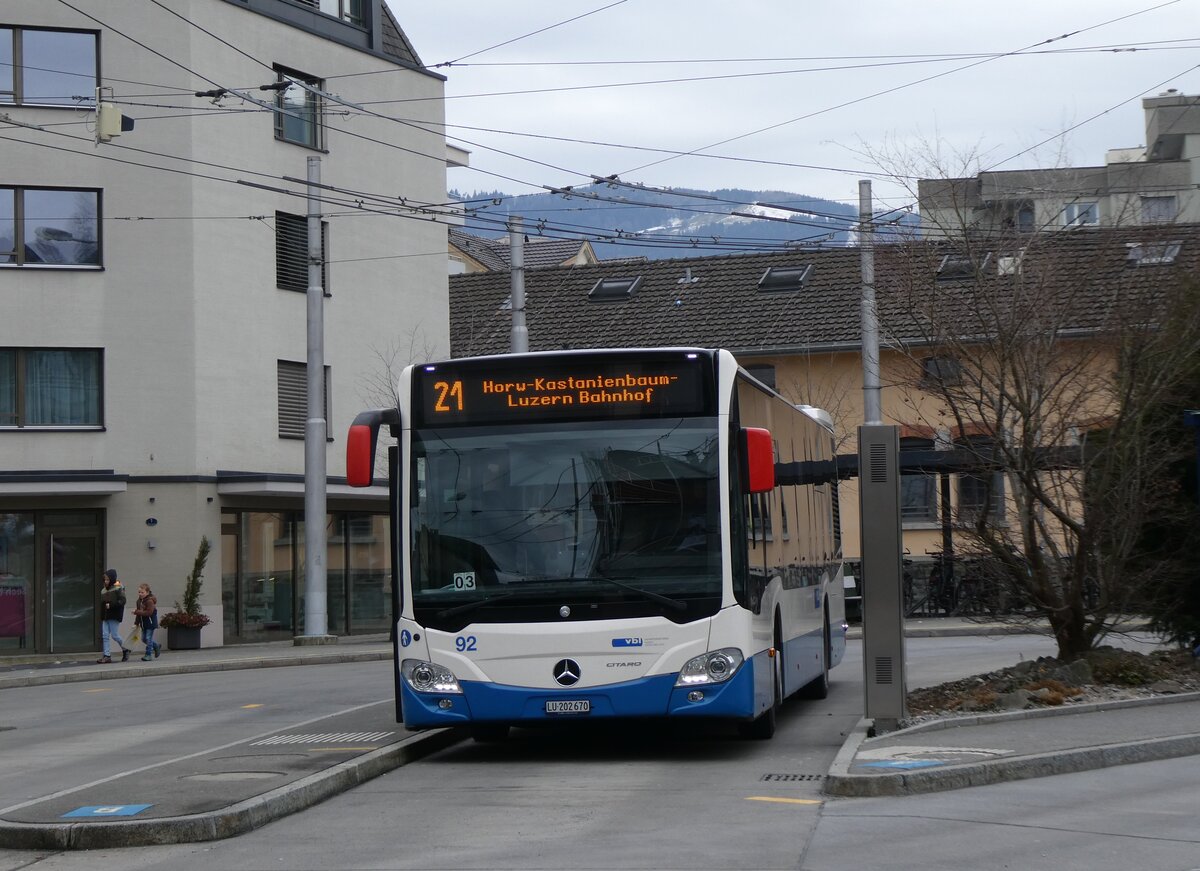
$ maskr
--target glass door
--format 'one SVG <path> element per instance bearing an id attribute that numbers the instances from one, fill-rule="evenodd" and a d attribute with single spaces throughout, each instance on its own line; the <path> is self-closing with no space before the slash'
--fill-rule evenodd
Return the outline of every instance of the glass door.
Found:
<path id="1" fill-rule="evenodd" d="M 95 649 L 97 636 L 96 607 L 100 583 L 99 540 L 95 532 L 64 529 L 46 529 L 38 532 L 44 577 L 41 587 L 45 592 L 45 613 L 48 618 L 43 649 L 53 653 Z"/>

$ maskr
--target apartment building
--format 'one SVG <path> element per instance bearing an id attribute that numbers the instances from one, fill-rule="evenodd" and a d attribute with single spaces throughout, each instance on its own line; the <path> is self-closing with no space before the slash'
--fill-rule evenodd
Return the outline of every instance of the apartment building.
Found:
<path id="1" fill-rule="evenodd" d="M 0 10 L 0 122 L 4 170 L 0 187 L 0 654 L 95 650 L 100 574 L 114 566 L 130 590 L 147 581 L 165 613 L 180 598 L 202 536 L 213 544 L 199 600 L 214 622 L 205 629 L 204 645 L 291 637 L 303 630 L 303 500 L 308 266 L 308 158 L 320 158 L 328 488 L 328 621 L 331 634 L 382 631 L 389 625 L 385 496 L 344 487 L 344 434 L 355 412 L 371 401 L 372 385 L 386 384 L 396 347 L 447 348 L 446 228 L 421 209 L 445 199 L 444 78 L 426 70 L 384 0 L 172 0 L 171 4 L 10 0 Z M 97 130 L 97 100 L 112 107 Z"/>
<path id="2" fill-rule="evenodd" d="M 927 236 L 1006 233 L 1019 234 L 1094 226 L 1116 226 L 1200 222 L 1200 98 L 1172 90 L 1142 101 L 1145 117 L 1145 145 L 1109 149 L 1103 166 L 1092 166 L 982 172 L 973 177 L 919 180 L 918 195 L 923 231 Z"/>

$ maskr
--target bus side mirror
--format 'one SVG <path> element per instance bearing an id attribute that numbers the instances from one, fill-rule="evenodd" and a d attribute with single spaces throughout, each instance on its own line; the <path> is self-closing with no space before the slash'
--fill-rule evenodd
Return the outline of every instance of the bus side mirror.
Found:
<path id="1" fill-rule="evenodd" d="M 746 493 L 757 493 L 770 491 L 775 488 L 775 471 L 773 441 L 769 431 L 761 428 L 743 428 L 741 432 L 742 438 L 742 454 L 744 458 L 744 484 L 743 488 Z"/>
<path id="2" fill-rule="evenodd" d="M 384 423 L 398 425 L 399 417 L 397 409 L 377 409 L 359 413 L 355 418 L 348 432 L 346 455 L 346 469 L 347 483 L 352 487 L 370 487 L 373 483 L 373 468 L 380 425 Z"/>

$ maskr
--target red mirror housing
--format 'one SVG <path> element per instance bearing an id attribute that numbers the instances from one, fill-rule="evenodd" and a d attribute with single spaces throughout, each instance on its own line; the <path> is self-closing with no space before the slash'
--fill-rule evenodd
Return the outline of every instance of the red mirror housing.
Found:
<path id="1" fill-rule="evenodd" d="M 349 428 L 346 451 L 346 467 L 347 483 L 352 487 L 369 487 L 373 482 L 373 473 L 374 459 L 378 429 L 366 424 L 355 424 Z"/>
<path id="2" fill-rule="evenodd" d="M 395 434 L 400 421 L 398 409 L 377 409 L 360 413 L 355 418 L 349 430 L 346 451 L 346 471 L 347 483 L 353 487 L 370 487 L 373 483 L 374 461 L 380 426 L 385 423 L 391 425 Z"/>
<path id="3" fill-rule="evenodd" d="M 745 478 L 744 489 L 746 493 L 757 493 L 771 491 L 775 486 L 775 470 L 773 441 L 769 430 L 749 427 L 741 430 L 742 434 Z"/>

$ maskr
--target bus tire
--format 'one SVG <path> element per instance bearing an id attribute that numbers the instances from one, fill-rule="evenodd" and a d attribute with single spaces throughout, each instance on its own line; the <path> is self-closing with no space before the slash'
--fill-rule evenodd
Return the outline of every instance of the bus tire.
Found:
<path id="1" fill-rule="evenodd" d="M 782 636 L 780 620 L 777 614 L 775 630 L 775 654 L 769 660 L 772 672 L 773 699 L 770 707 L 754 720 L 739 724 L 739 731 L 743 737 L 755 740 L 767 740 L 773 737 L 777 726 L 777 713 L 782 703 L 783 693 L 781 672 L 782 668 Z"/>
<path id="2" fill-rule="evenodd" d="M 470 726 L 470 733 L 473 740 L 479 743 L 499 743 L 505 741 L 508 737 L 510 728 L 507 724 L 499 723 L 478 723 Z"/>
<path id="3" fill-rule="evenodd" d="M 818 700 L 827 698 L 829 691 L 830 678 L 831 638 L 828 614 L 826 614 L 824 622 L 822 652 L 822 673 L 800 689 L 800 696 L 805 699 Z"/>

